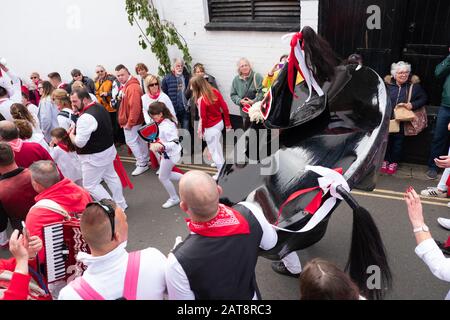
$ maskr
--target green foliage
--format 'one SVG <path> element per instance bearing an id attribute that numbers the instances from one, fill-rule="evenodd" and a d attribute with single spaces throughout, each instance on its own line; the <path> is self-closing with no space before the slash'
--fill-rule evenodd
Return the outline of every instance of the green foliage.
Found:
<path id="1" fill-rule="evenodd" d="M 180 39 L 181 36 L 176 29 L 172 22 L 165 21 L 161 21 L 157 10 L 154 6 L 152 0 L 126 0 L 126 8 L 128 16 L 128 20 L 131 25 L 137 24 L 141 32 L 138 43 L 145 51 L 150 45 L 150 49 L 155 55 L 160 64 L 158 68 L 158 74 L 162 76 L 171 72 L 171 63 L 168 52 L 168 46 L 175 45 L 183 54 L 183 59 L 187 67 L 191 65 L 192 59 L 187 46 L 186 41 Z M 139 24 L 138 19 L 147 22 L 147 26 L 144 30 Z"/>

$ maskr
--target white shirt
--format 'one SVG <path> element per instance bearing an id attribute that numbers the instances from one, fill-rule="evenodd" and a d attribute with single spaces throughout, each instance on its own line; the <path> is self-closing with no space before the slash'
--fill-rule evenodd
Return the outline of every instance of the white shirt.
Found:
<path id="1" fill-rule="evenodd" d="M 83 113 L 77 121 L 76 126 L 76 133 L 75 144 L 77 147 L 82 148 L 87 144 L 90 138 L 92 133 L 97 130 L 98 126 L 98 122 L 91 114 Z M 93 166 L 102 167 L 110 164 L 116 158 L 117 153 L 114 143 L 110 148 L 98 153 L 78 155 L 82 163 L 87 163 Z"/>
<path id="2" fill-rule="evenodd" d="M 142 101 L 144 119 L 146 124 L 149 124 L 151 119 L 148 113 L 149 107 L 153 102 L 160 102 L 164 103 L 169 110 L 173 116 L 175 121 L 177 121 L 176 113 L 173 105 L 171 100 L 170 99 L 165 93 L 161 91 L 160 94 L 157 99 L 153 99 L 147 94 L 142 95 L 141 99 Z"/>
<path id="3" fill-rule="evenodd" d="M 57 165 L 64 177 L 68 178 L 74 182 L 82 180 L 82 176 L 80 159 L 76 153 L 77 152 L 67 152 L 62 149 L 57 145 L 50 150 L 50 154 L 53 159 Z"/>
<path id="4" fill-rule="evenodd" d="M 70 118 L 68 118 L 62 115 L 58 115 L 57 118 L 58 123 L 59 127 L 63 128 L 67 131 L 68 131 L 70 127 L 75 126 L 75 122 Z M 74 113 L 72 109 L 66 108 L 65 108 L 60 111 L 64 111 L 69 113 L 69 117 L 71 117 L 73 114 Z"/>
<path id="5" fill-rule="evenodd" d="M 40 124 L 39 120 L 38 115 L 39 110 L 37 106 L 31 103 L 26 106 L 28 110 L 29 110 L 33 117 L 36 123 L 37 127 L 40 129 Z M 39 131 L 43 132 L 42 131 L 42 130 Z"/>
<path id="6" fill-rule="evenodd" d="M 161 123 L 158 124 L 159 132 L 159 138 L 162 144 L 163 143 L 165 147 L 165 151 L 169 157 L 174 157 L 180 154 L 182 148 L 180 143 L 172 142 L 175 140 L 179 140 L 178 131 L 176 125 L 172 121 L 168 119 L 164 119 Z"/>
<path id="7" fill-rule="evenodd" d="M 94 257 L 92 255 L 82 252 L 77 255 L 77 259 L 87 266 L 87 268 L 82 277 L 97 293 L 107 300 L 114 300 L 123 296 L 124 284 L 128 260 L 128 253 L 125 249 L 126 241 L 104 256 Z M 166 258 L 159 250 L 152 248 L 148 248 L 141 251 L 140 260 L 139 278 L 137 289 L 137 300 L 162 300 L 166 287 L 164 273 L 166 265 Z M 69 284 L 61 290 L 58 300 L 81 300 L 81 298 Z"/>
<path id="8" fill-rule="evenodd" d="M 51 130 L 58 127 L 58 123 L 57 118 L 59 111 L 55 105 L 52 101 L 50 97 L 40 99 L 38 116 L 41 128 L 44 134 L 46 141 L 49 142 L 51 141 Z"/>
<path id="9" fill-rule="evenodd" d="M 169 300 L 195 300 L 195 296 L 190 286 L 187 276 L 182 267 L 177 260 L 174 254 L 170 253 L 167 260 L 166 279 Z M 261 226 L 263 233 L 259 247 L 264 250 L 271 250 L 276 244 L 278 239 L 276 231 L 266 219 L 261 209 L 254 204 L 247 202 L 241 202 L 240 204 L 248 208 L 254 215 Z M 257 298 L 255 293 L 253 300 Z"/>
<path id="10" fill-rule="evenodd" d="M 448 282 L 450 282 L 450 258 L 446 258 L 442 252 L 437 245 L 434 239 L 427 239 L 419 244 L 416 248 L 415 252 L 425 263 L 433 274 L 435 276 L 441 280 Z M 450 301 L 450 290 L 445 299 Z"/>

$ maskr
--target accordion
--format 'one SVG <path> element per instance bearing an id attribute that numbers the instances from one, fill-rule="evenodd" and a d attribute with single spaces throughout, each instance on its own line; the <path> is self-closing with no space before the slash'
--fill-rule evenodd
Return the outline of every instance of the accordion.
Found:
<path id="1" fill-rule="evenodd" d="M 90 253 L 89 247 L 81 235 L 80 222 L 77 218 L 71 220 L 50 224 L 43 227 L 44 243 L 46 254 L 46 274 L 48 283 L 52 283 L 60 280 L 64 280 L 68 283 L 77 277 L 82 275 L 86 268 L 86 266 L 80 262 L 76 261 L 76 256 L 80 251 Z"/>

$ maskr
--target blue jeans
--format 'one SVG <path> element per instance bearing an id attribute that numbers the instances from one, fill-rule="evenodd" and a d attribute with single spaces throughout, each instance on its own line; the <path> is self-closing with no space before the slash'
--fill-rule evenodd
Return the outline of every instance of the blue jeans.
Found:
<path id="1" fill-rule="evenodd" d="M 438 168 L 434 162 L 434 159 L 440 157 L 438 156 L 447 155 L 448 137 L 449 133 L 448 129 L 448 125 L 450 121 L 450 107 L 442 106 L 439 109 L 436 122 L 436 125 L 432 142 L 431 147 L 430 157 L 428 161 L 428 168 L 437 170 Z"/>
<path id="2" fill-rule="evenodd" d="M 176 113 L 178 122 L 181 128 L 184 129 L 189 130 L 190 122 L 190 115 L 187 111 L 183 110 L 177 110 Z"/>
<path id="3" fill-rule="evenodd" d="M 390 163 L 399 163 L 401 159 L 402 155 L 403 144 L 405 136 L 404 135 L 404 130 L 403 123 L 401 123 L 400 126 L 400 132 L 398 133 L 389 134 L 388 143 L 386 151 L 385 158 L 384 159 Z"/>

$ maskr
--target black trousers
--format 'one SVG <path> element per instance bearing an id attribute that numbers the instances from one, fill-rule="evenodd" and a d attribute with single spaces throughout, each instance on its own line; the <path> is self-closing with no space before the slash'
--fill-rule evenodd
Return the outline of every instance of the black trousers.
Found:
<path id="1" fill-rule="evenodd" d="M 110 118 L 112 123 L 114 142 L 116 143 L 120 143 L 125 144 L 125 138 L 123 128 L 121 128 L 118 122 L 117 113 L 118 112 L 109 112 Z"/>

